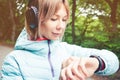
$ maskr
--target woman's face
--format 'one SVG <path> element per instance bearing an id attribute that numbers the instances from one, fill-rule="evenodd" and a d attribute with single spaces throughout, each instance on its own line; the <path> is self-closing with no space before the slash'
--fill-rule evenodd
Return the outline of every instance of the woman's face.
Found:
<path id="1" fill-rule="evenodd" d="M 61 4 L 60 7 L 54 15 L 49 19 L 45 21 L 43 21 L 45 22 L 41 24 L 40 28 L 40 32 L 41 36 L 51 40 L 55 40 L 60 38 L 64 33 L 66 27 L 68 16 L 67 18 L 67 13 L 65 8 L 63 4 Z"/>

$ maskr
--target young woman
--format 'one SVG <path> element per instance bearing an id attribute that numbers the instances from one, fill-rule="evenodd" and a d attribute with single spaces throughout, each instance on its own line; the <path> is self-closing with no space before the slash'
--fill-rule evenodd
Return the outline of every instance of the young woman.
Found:
<path id="1" fill-rule="evenodd" d="M 26 26 L 21 33 L 16 42 L 15 49 L 14 51 L 7 55 L 4 61 L 2 68 L 2 80 L 60 80 L 85 80 L 95 74 L 100 75 L 109 75 L 113 74 L 118 70 L 119 66 L 119 62 L 117 56 L 113 53 L 107 50 L 101 50 L 88 48 L 84 48 L 80 46 L 68 44 L 65 42 L 61 42 L 62 37 L 64 34 L 68 19 L 69 19 L 69 8 L 68 1 L 66 0 L 29 0 L 29 3 L 26 12 Z"/>

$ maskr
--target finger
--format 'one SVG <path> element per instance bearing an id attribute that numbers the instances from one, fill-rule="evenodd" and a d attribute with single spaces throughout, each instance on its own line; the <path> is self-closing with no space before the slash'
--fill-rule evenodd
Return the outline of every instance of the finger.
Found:
<path id="1" fill-rule="evenodd" d="M 72 64 L 73 66 L 72 62 L 67 68 L 66 71 L 66 75 L 67 79 L 74 80 L 74 77 L 72 71 Z"/>
<path id="2" fill-rule="evenodd" d="M 73 68 L 74 62 L 72 63 L 68 66 L 66 70 L 66 74 L 67 80 L 85 80 L 82 76 L 80 77 L 76 76 L 72 70 Z"/>
<path id="3" fill-rule="evenodd" d="M 86 77 L 85 76 L 81 71 L 83 71 L 78 69 L 79 61 L 75 61 L 72 69 L 74 75 L 76 75 L 76 77 L 77 77 L 81 80 L 82 80 Z"/>
<path id="4" fill-rule="evenodd" d="M 86 59 L 80 58 L 79 63 L 78 69 L 82 71 L 82 72 L 85 76 L 86 77 L 90 76 L 89 75 L 88 71 L 87 70 L 86 63 Z"/>
<path id="5" fill-rule="evenodd" d="M 62 68 L 64 68 L 68 66 L 74 59 L 75 58 L 71 56 L 71 58 L 70 56 L 67 60 L 63 61 L 62 66 Z"/>
<path id="6" fill-rule="evenodd" d="M 65 68 L 61 70 L 60 76 L 60 80 L 67 80 L 66 75 L 66 68 Z"/>

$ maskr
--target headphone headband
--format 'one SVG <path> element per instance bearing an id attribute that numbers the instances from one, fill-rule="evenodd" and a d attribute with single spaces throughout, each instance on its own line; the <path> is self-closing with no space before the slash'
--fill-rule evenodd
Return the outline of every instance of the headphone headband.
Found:
<path id="1" fill-rule="evenodd" d="M 38 27 L 38 10 L 37 6 L 39 5 L 35 5 L 39 3 L 36 3 L 36 0 L 29 0 L 28 5 L 28 10 L 26 12 L 26 16 L 27 22 L 30 27 L 30 28 L 34 29 L 34 28 Z"/>
<path id="2" fill-rule="evenodd" d="M 31 8 L 34 12 L 36 17 L 38 17 L 38 10 L 35 6 L 31 6 Z"/>

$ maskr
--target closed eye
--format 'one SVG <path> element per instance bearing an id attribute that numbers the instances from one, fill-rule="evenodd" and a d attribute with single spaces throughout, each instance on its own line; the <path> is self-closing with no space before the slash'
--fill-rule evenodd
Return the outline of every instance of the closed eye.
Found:
<path id="1" fill-rule="evenodd" d="M 68 20 L 66 19 L 62 19 L 62 21 L 66 22 Z"/>
<path id="2" fill-rule="evenodd" d="M 58 19 L 56 18 L 51 18 L 52 21 L 56 21 Z"/>

